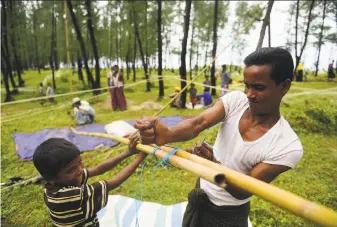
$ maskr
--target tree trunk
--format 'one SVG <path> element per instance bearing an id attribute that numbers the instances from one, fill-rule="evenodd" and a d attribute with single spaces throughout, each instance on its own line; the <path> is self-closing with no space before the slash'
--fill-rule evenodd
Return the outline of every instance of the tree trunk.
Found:
<path id="1" fill-rule="evenodd" d="M 263 20 L 263 23 L 261 28 L 259 40 L 257 45 L 256 50 L 262 47 L 265 34 L 266 28 L 269 24 L 271 11 L 273 6 L 274 0 L 269 0 L 267 9 L 266 14 Z M 270 32 L 269 34 L 269 40 L 270 38 Z"/>
<path id="2" fill-rule="evenodd" d="M 118 31 L 119 23 L 117 20 L 116 25 L 116 49 L 117 65 L 119 65 L 119 33 Z M 116 5 L 118 10 L 119 13 L 120 11 L 120 5 L 119 1 L 116 1 Z"/>
<path id="3" fill-rule="evenodd" d="M 181 81 L 181 89 L 184 89 L 186 85 L 186 53 L 188 36 L 190 17 L 190 15 L 192 0 L 185 0 L 185 5 L 184 26 L 184 34 L 182 42 L 181 61 L 180 71 Z M 182 108 L 186 108 L 186 90 L 182 92 L 181 97 L 181 106 Z"/>
<path id="4" fill-rule="evenodd" d="M 134 46 L 133 50 L 134 48 L 133 59 L 132 67 L 133 73 L 133 82 L 137 81 L 136 80 L 136 66 L 135 68 L 136 60 L 137 45 L 136 36 L 134 32 Z"/>
<path id="5" fill-rule="evenodd" d="M 9 85 L 9 81 L 8 80 L 9 74 L 6 62 L 6 59 L 4 58 L 5 52 L 3 45 L 3 43 L 1 43 L 1 70 L 3 74 L 5 90 L 6 90 L 6 96 L 4 102 L 8 102 L 11 101 L 11 94 Z M 3 1 L 2 3 L 2 9 L 4 6 Z M 2 14 L 3 16 L 3 11 Z"/>
<path id="6" fill-rule="evenodd" d="M 92 23 L 91 8 L 91 0 L 86 0 L 85 3 L 87 11 L 87 14 L 88 28 L 91 40 L 92 48 L 95 61 L 95 71 L 96 75 L 95 84 L 95 88 L 100 88 L 100 70 L 99 59 L 96 42 L 93 25 Z M 95 93 L 101 93 L 97 91 L 96 91 Z"/>
<path id="7" fill-rule="evenodd" d="M 11 43 L 13 52 L 15 67 L 18 77 L 18 83 L 20 87 L 22 87 L 24 86 L 24 82 L 21 77 L 21 70 L 22 72 L 20 61 L 17 52 L 16 38 L 14 30 L 14 23 L 15 19 L 13 16 L 13 4 L 16 2 L 9 1 L 10 13 L 10 21 L 11 31 L 10 35 L 11 39 Z"/>
<path id="8" fill-rule="evenodd" d="M 134 0 L 132 5 L 133 11 L 133 20 L 135 28 L 135 35 L 137 39 L 140 53 L 142 61 L 142 62 L 144 69 L 145 76 L 147 81 L 146 86 L 146 92 L 149 92 L 151 90 L 149 78 L 148 71 L 148 67 L 146 63 L 141 41 L 139 31 L 136 15 L 136 13 L 134 5 Z"/>
<path id="9" fill-rule="evenodd" d="M 210 27 L 212 26 L 208 26 L 207 35 L 208 36 L 207 39 L 206 44 L 203 46 L 206 46 L 205 57 L 205 67 L 208 63 L 207 64 L 208 51 L 208 46 L 210 37 L 209 33 L 210 35 Z M 205 72 L 205 74 L 207 70 L 206 68 Z"/>
<path id="10" fill-rule="evenodd" d="M 198 69 L 199 57 L 199 40 L 195 43 L 197 43 L 196 58 L 196 65 Z M 199 32 L 199 29 L 198 30 Z M 197 33 L 198 35 L 198 32 Z M 197 74 L 197 71 L 196 72 Z"/>
<path id="11" fill-rule="evenodd" d="M 50 67 L 52 71 L 52 80 L 53 88 L 56 89 L 55 74 L 54 70 L 53 59 L 52 54 L 49 58 L 49 61 Z"/>
<path id="12" fill-rule="evenodd" d="M 307 24 L 306 29 L 305 35 L 304 42 L 301 48 L 300 53 L 298 56 L 296 51 L 296 64 L 295 69 L 296 69 L 300 61 L 304 50 L 306 46 L 309 33 L 309 31 L 311 20 L 312 11 L 314 6 L 315 0 L 312 0 L 310 6 L 309 11 Z M 298 81 L 302 81 L 300 78 Z M 296 29 L 296 33 L 297 35 L 297 31 Z M 297 41 L 297 36 L 296 39 Z M 298 18 L 298 15 L 297 16 Z M 297 26 L 297 23 L 296 24 Z"/>
<path id="13" fill-rule="evenodd" d="M 79 51 L 77 51 L 77 57 L 78 73 L 78 78 L 81 82 L 82 81 L 84 87 L 85 85 L 85 83 L 82 71 L 82 61 Z"/>
<path id="14" fill-rule="evenodd" d="M 54 23 L 53 25 L 54 31 L 54 40 L 53 53 L 54 63 L 54 67 L 56 71 L 59 70 L 59 63 L 57 51 L 57 23 L 56 19 L 57 18 L 53 19 Z M 54 1 L 53 1 L 54 3 L 56 2 Z M 55 13 L 54 14 L 55 16 Z"/>
<path id="15" fill-rule="evenodd" d="M 55 39 L 56 39 L 55 35 L 55 31 L 56 29 L 54 28 L 56 24 L 55 21 L 55 3 L 53 0 L 52 17 L 52 25 L 51 42 L 51 47 L 50 60 L 49 58 L 50 65 L 52 72 L 52 78 L 53 88 L 56 89 L 55 75 L 54 70 L 54 65 L 53 63 L 55 59 L 52 58 L 56 55 L 54 54 L 55 48 Z"/>
<path id="16" fill-rule="evenodd" d="M 157 30 L 158 48 L 158 68 L 159 86 L 159 98 L 165 97 L 164 96 L 164 85 L 162 75 L 162 37 L 161 33 L 162 19 L 162 2 L 161 0 L 157 0 L 158 9 L 157 24 Z"/>
<path id="17" fill-rule="evenodd" d="M 147 12 L 148 4 L 147 0 L 145 0 L 145 54 L 146 64 L 149 68 L 149 59 L 148 44 L 148 36 L 147 25 L 148 27 L 147 18 Z"/>
<path id="18" fill-rule="evenodd" d="M 39 74 L 41 73 L 40 70 L 39 54 L 38 47 L 37 32 L 36 25 L 37 27 L 36 15 L 36 11 L 34 6 L 33 9 L 34 7 L 33 12 L 33 21 L 34 37 L 35 53 L 35 66 L 37 69 Z"/>
<path id="19" fill-rule="evenodd" d="M 296 10 L 295 25 L 295 61 L 296 59 L 295 69 L 294 69 L 296 73 L 296 69 L 298 65 L 299 61 L 298 54 L 297 55 L 298 51 L 298 25 L 299 9 L 299 4 L 300 0 L 297 0 L 296 6 Z"/>
<path id="20" fill-rule="evenodd" d="M 1 14 L 2 18 L 1 22 L 2 29 L 1 27 L 3 42 L 3 56 L 5 60 L 7 74 L 10 79 L 13 89 L 14 93 L 18 93 L 17 89 L 12 72 L 12 66 L 11 68 L 9 49 L 7 35 L 8 30 L 7 29 L 7 18 L 6 11 L 7 7 L 4 0 L 1 0 L 1 6 L 2 4 L 1 11 L 2 11 Z"/>
<path id="21" fill-rule="evenodd" d="M 192 66 L 193 46 L 193 40 L 195 27 L 194 25 L 195 17 L 195 13 L 194 16 L 192 24 L 192 32 L 191 37 L 190 52 L 189 60 L 190 76 L 190 80 L 192 80 L 192 75 L 193 71 Z"/>
<path id="22" fill-rule="evenodd" d="M 67 5 L 73 22 L 77 37 L 78 42 L 79 40 L 80 47 L 82 54 L 82 56 L 84 63 L 87 75 L 89 85 L 90 83 L 93 89 L 95 88 L 95 83 L 92 76 L 91 72 L 89 68 L 88 63 L 87 53 L 85 47 L 84 41 L 82 37 L 80 28 L 78 24 L 76 16 L 73 10 L 73 6 L 72 5 L 71 0 L 67 0 Z"/>
<path id="23" fill-rule="evenodd" d="M 212 59 L 213 59 L 216 57 L 217 41 L 217 24 L 218 6 L 218 0 L 215 0 L 214 11 L 213 31 L 213 42 Z M 212 61 L 211 76 L 211 82 L 212 86 L 216 87 L 215 69 L 215 62 L 214 60 Z M 216 95 L 216 89 L 214 88 L 213 87 L 211 92 L 213 96 Z"/>
<path id="24" fill-rule="evenodd" d="M 318 69 L 319 65 L 320 57 L 322 42 L 323 37 L 324 25 L 326 14 L 325 16 L 326 6 L 327 0 L 324 0 L 323 11 L 322 18 L 322 22 L 319 36 L 318 47 L 318 53 L 317 60 L 315 66 L 316 70 L 315 68 L 315 77 L 317 77 L 318 73 Z"/>
<path id="25" fill-rule="evenodd" d="M 268 47 L 271 47 L 271 26 L 270 19 L 269 17 L 268 31 Z"/>

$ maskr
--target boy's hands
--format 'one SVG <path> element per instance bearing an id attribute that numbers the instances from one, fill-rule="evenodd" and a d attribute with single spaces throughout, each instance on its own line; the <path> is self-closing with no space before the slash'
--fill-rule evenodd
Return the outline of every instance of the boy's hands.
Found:
<path id="1" fill-rule="evenodd" d="M 129 147 L 129 152 L 133 154 L 138 153 L 139 153 L 139 150 L 136 149 L 137 143 L 139 140 L 140 142 L 140 137 L 139 133 L 136 133 L 130 136 L 130 135 L 123 136 L 130 139 Z"/>

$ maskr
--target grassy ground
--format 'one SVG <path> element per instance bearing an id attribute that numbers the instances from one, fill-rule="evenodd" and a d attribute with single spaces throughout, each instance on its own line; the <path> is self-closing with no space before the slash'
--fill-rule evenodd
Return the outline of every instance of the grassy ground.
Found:
<path id="1" fill-rule="evenodd" d="M 337 94 L 320 95 L 316 94 L 310 94 L 287 99 L 282 104 L 281 109 L 282 113 L 298 134 L 304 147 L 304 156 L 296 169 L 287 172 L 275 180 L 272 184 L 295 193 L 303 197 L 337 210 L 336 166 L 337 162 Z M 66 101 L 70 102 L 70 98 L 57 98 L 58 104 L 49 104 L 43 107 L 37 102 L 4 106 L 1 111 L 3 119 L 11 119 L 13 115 L 18 114 L 19 118 L 2 124 L 1 135 L 1 181 L 6 182 L 10 177 L 17 176 L 30 177 L 38 174 L 34 167 L 32 162 L 21 162 L 15 152 L 15 145 L 11 135 L 16 132 L 35 132 L 47 128 L 60 128 L 72 126 L 74 123 L 67 113 L 66 109 L 52 109 Z M 51 224 L 47 210 L 43 202 L 42 185 L 28 185 L 24 187 L 1 193 L 2 198 L 1 202 L 2 222 L 3 226 L 38 226 Z M 186 201 L 188 193 L 195 184 L 196 176 L 172 167 L 167 170 L 158 168 L 154 175 L 155 181 L 153 179 L 152 167 L 158 162 L 151 158 L 144 174 L 144 191 L 143 200 L 169 204 Z M 250 218 L 254 226 L 314 226 L 314 225 L 282 210 L 263 200 L 253 196 L 251 207 Z M 155 114 L 153 110 L 112 112 L 109 105 L 107 93 L 90 101 L 97 112 L 97 123 L 104 124 L 120 119 L 127 120 Z M 126 97 L 128 101 L 132 101 L 132 105 L 137 105 L 150 100 L 156 103 L 158 94 L 158 85 L 156 81 L 150 93 L 145 92 L 145 84 L 126 89 Z M 336 81 L 329 83 L 320 78 L 314 81 L 310 77 L 308 82 L 302 83 L 294 83 L 290 93 L 302 92 L 306 89 L 321 89 L 337 87 Z M 118 194 L 139 198 L 138 182 L 140 170 L 118 189 L 112 191 L 111 194 Z M 111 151 L 97 150 L 81 154 L 86 166 L 93 166 L 104 160 Z M 179 115 L 184 116 L 195 116 L 202 110 L 180 110 L 167 108 L 161 116 Z M 37 87 L 43 76 L 34 76 L 35 72 L 28 72 L 23 76 L 26 81 L 26 86 Z M 127 159 L 117 168 L 103 175 L 90 180 L 92 182 L 101 179 L 107 179 L 112 177 L 122 168 L 132 161 Z M 171 93 L 174 86 L 179 86 L 179 81 L 171 79 L 165 81 L 165 96 Z M 57 80 L 57 93 L 69 91 L 68 82 L 61 78 Z M 197 139 L 177 145 L 185 149 L 194 144 L 196 140 L 201 139 L 203 135 L 200 135 Z M 15 97 L 16 100 L 35 96 L 31 93 L 23 92 Z M 25 117 L 33 112 L 26 113 L 30 108 L 37 108 L 36 112 L 44 110 L 42 113 Z M 74 78 L 74 90 L 84 89 L 79 81 Z M 212 131 L 209 135 L 207 140 L 211 143 L 215 141 L 216 131 Z M 111 156 L 121 152 L 123 148 L 113 148 Z M 231 87 L 230 89 L 243 90 L 243 86 L 239 84 Z M 168 101 L 168 97 L 158 102 L 164 106 Z M 103 85 L 106 81 L 104 72 L 101 79 Z M 79 97 L 89 97 L 91 93 Z M 45 72 L 44 76 L 49 74 L 51 72 Z M 171 75 L 167 71 L 165 75 Z M 202 87 L 196 87 L 201 91 Z M 131 84 L 132 80 L 126 83 Z"/>

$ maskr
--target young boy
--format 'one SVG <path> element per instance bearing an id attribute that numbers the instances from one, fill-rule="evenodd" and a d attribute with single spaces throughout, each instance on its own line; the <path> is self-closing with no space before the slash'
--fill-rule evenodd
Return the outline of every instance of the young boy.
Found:
<path id="1" fill-rule="evenodd" d="M 61 138 L 51 138 L 41 144 L 37 147 L 33 156 L 33 161 L 36 168 L 47 183 L 44 190 L 44 200 L 49 210 L 50 216 L 53 222 L 54 226 L 86 226 L 97 227 L 99 224 L 96 214 L 101 209 L 106 206 L 108 199 L 108 191 L 116 188 L 129 178 L 146 156 L 143 152 L 138 152 L 135 148 L 137 144 L 138 136 L 133 136 L 130 140 L 129 149 L 116 156 L 105 161 L 93 168 L 84 169 L 81 159 L 79 149 L 72 143 Z M 111 169 L 125 159 L 137 153 L 139 154 L 133 162 L 123 169 L 115 176 L 112 179 L 99 181 L 92 184 L 87 183 L 88 178 L 103 174 Z"/>
<path id="2" fill-rule="evenodd" d="M 210 92 L 210 87 L 207 86 L 211 86 L 211 83 L 209 79 L 209 76 L 205 76 L 205 79 L 207 79 L 203 82 L 204 86 L 204 92 Z"/>
<path id="3" fill-rule="evenodd" d="M 195 88 L 195 84 L 193 83 L 191 83 L 191 88 L 189 89 L 190 97 L 190 101 L 192 104 L 193 110 L 196 104 L 197 98 L 197 89 Z"/>

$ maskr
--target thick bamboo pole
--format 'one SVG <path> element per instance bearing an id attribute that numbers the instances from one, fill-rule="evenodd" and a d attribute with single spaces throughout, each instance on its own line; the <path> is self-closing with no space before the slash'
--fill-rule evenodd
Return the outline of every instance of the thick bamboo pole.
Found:
<path id="1" fill-rule="evenodd" d="M 190 172 L 206 180 L 223 188 L 227 185 L 223 182 L 225 182 L 225 178 L 224 174 L 220 174 L 215 170 L 183 158 L 179 157 L 175 155 L 171 155 L 169 159 L 169 163 L 179 168 Z M 74 133 L 82 135 L 99 137 L 111 139 L 119 142 L 125 144 L 129 144 L 129 139 L 111 135 L 100 133 L 96 133 L 80 132 L 72 128 L 71 128 Z M 141 144 L 137 144 L 136 148 L 148 154 L 152 153 L 154 148 L 150 146 Z M 159 149 L 155 152 L 155 156 L 162 159 L 168 154 L 164 151 Z"/>
<path id="2" fill-rule="evenodd" d="M 227 167 L 223 166 L 182 150 L 178 150 L 176 154 L 178 156 L 213 169 L 224 174 L 228 182 L 258 196 L 278 206 L 287 210 L 296 215 L 304 218 L 322 226 L 337 226 L 337 213 L 330 209 L 312 202 L 301 197 L 272 185 L 235 171 Z M 160 149 L 169 152 L 174 149 L 166 146 L 161 146 Z"/>

